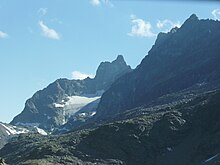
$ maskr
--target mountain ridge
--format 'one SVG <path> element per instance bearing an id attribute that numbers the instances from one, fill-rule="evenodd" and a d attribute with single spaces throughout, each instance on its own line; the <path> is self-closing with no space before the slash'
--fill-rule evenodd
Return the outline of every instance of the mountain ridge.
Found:
<path id="1" fill-rule="evenodd" d="M 50 130 L 54 128 L 63 124 L 68 116 L 64 115 L 65 111 L 62 109 L 65 105 L 65 103 L 71 104 L 71 96 L 81 96 L 81 100 L 87 97 L 94 97 L 101 96 L 104 91 L 119 77 L 124 74 L 131 71 L 131 67 L 126 64 L 122 55 L 119 55 L 115 61 L 111 62 L 102 62 L 97 70 L 96 75 L 93 79 L 89 78 L 82 80 L 77 80 L 59 79 L 54 82 L 50 84 L 45 88 L 35 93 L 31 98 L 26 101 L 24 110 L 17 116 L 11 121 L 11 124 L 18 125 L 24 125 L 27 123 L 31 123 L 36 125 L 44 129 Z"/>
<path id="2" fill-rule="evenodd" d="M 127 109 L 129 109 L 146 104 L 152 100 L 163 95 L 184 89 L 199 83 L 206 83 L 211 85 L 213 83 L 220 80 L 219 74 L 217 73 L 220 69 L 218 62 L 220 57 L 218 55 L 219 50 L 218 46 L 220 43 L 219 39 L 220 35 L 219 29 L 220 27 L 220 22 L 211 20 L 199 20 L 197 16 L 193 14 L 180 28 L 175 30 L 175 32 L 172 30 L 166 34 L 162 35 L 160 34 L 152 48 L 135 70 L 123 76 L 114 83 L 112 85 L 104 94 L 98 107 L 96 117 L 100 119 L 103 119 L 115 114 L 120 113 Z M 202 40 L 201 38 L 207 38 Z M 115 99 L 108 99 L 113 98 Z"/>

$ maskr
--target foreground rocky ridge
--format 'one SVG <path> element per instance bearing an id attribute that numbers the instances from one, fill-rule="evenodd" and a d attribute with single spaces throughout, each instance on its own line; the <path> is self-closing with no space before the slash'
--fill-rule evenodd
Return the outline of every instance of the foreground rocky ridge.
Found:
<path id="1" fill-rule="evenodd" d="M 134 118 L 107 124 L 94 129 L 86 129 L 58 136 L 42 136 L 38 134 L 26 134 L 20 135 L 18 139 L 10 142 L 0 151 L 0 156 L 4 158 L 9 164 L 40 164 L 44 163 L 51 164 L 96 164 L 137 164 L 166 165 L 200 165 L 210 158 L 220 153 L 220 142 L 219 138 L 220 130 L 220 90 L 208 92 L 186 103 L 182 103 L 169 109 L 160 109 L 151 114 L 143 115 Z"/>

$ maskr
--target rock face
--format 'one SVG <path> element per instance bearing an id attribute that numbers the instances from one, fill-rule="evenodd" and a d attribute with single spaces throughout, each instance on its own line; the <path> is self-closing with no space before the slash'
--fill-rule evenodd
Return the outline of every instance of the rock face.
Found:
<path id="1" fill-rule="evenodd" d="M 26 101 L 24 110 L 17 116 L 13 120 L 10 124 L 19 125 L 30 125 L 37 126 L 44 129 L 49 130 L 53 129 L 55 127 L 65 124 L 69 118 L 82 108 L 91 103 L 98 100 L 101 96 L 104 91 L 108 89 L 111 84 L 122 75 L 131 71 L 130 65 L 129 67 L 124 60 L 123 56 L 119 55 L 115 61 L 111 62 L 102 62 L 98 68 L 94 79 L 88 78 L 81 80 L 77 80 L 59 79 L 54 82 L 44 89 L 37 92 L 31 98 Z M 96 110 L 97 104 L 92 104 L 95 106 L 91 108 L 93 112 Z"/>
<path id="2" fill-rule="evenodd" d="M 95 88 L 99 89 L 99 90 L 103 89 L 107 89 L 113 82 L 115 80 L 120 77 L 124 74 L 131 70 L 130 69 L 129 65 L 128 67 L 122 55 L 119 55 L 116 60 L 115 59 L 112 63 L 108 62 L 102 62 L 99 66 L 96 72 L 96 75 L 94 79 Z"/>
<path id="3" fill-rule="evenodd" d="M 199 20 L 197 16 L 194 14 L 179 28 L 175 28 L 167 33 L 160 33 L 154 45 L 147 55 L 136 69 L 120 78 L 104 93 L 97 110 L 96 119 L 105 119 L 117 114 L 122 113 L 126 110 L 149 104 L 153 100 L 164 95 L 190 88 L 197 85 L 206 85 L 207 88 L 220 84 L 220 46 L 220 22 L 212 20 Z"/>

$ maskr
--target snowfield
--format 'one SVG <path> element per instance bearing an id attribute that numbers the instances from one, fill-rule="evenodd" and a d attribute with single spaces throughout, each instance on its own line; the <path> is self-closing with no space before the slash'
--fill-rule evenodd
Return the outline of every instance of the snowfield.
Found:
<path id="1" fill-rule="evenodd" d="M 66 115 L 72 115 L 79 111 L 82 108 L 88 104 L 99 99 L 100 99 L 101 96 L 92 97 L 80 96 L 68 96 L 70 97 L 66 97 L 68 98 L 64 100 L 68 100 L 66 102 L 63 100 L 62 99 L 61 103 L 54 103 L 53 105 L 57 108 L 62 108 L 65 112 Z"/>
<path id="2" fill-rule="evenodd" d="M 13 135 L 23 134 L 28 133 L 38 133 L 42 135 L 47 135 L 47 134 L 44 130 L 39 128 L 36 126 L 31 126 L 29 125 L 28 127 L 24 128 L 20 127 L 7 124 L 0 123 L 0 127 L 1 125 L 4 129 L 2 130 L 5 131 L 5 132 L 8 136 Z"/>
<path id="3" fill-rule="evenodd" d="M 5 124 L 1 123 L 0 124 L 1 125 L 5 128 L 5 130 L 8 135 L 14 135 L 18 134 L 27 133 L 29 132 L 29 130 L 24 128 L 19 128 L 15 126 L 11 126 L 7 125 L 7 127 Z"/>

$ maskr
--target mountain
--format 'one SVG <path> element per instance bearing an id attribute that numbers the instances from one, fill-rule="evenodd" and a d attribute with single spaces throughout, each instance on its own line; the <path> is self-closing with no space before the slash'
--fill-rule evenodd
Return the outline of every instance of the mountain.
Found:
<path id="1" fill-rule="evenodd" d="M 93 114 L 96 112 L 97 102 L 101 96 L 104 91 L 107 90 L 112 83 L 121 76 L 131 71 L 131 67 L 126 64 L 122 55 L 119 55 L 115 61 L 111 62 L 102 62 L 97 69 L 95 78 L 91 79 L 89 77 L 83 80 L 77 80 L 59 79 L 52 83 L 46 88 L 35 93 L 32 97 L 26 101 L 24 110 L 17 116 L 13 120 L 10 124 L 24 126 L 30 125 L 39 127 L 49 131 L 53 130 L 53 129 L 66 123 L 74 114 L 87 105 L 95 102 L 91 108 L 90 106 L 91 114 Z"/>
<path id="2" fill-rule="evenodd" d="M 68 164 L 97 164 L 104 165 L 108 164 L 115 165 L 130 165 L 137 164 L 143 165 L 147 164 L 154 165 L 212 165 L 219 164 L 220 156 L 220 142 L 219 138 L 220 132 L 220 46 L 220 22 L 211 20 L 199 20 L 197 16 L 193 14 L 180 28 L 175 28 L 167 33 L 160 33 L 157 38 L 155 44 L 141 63 L 135 70 L 127 72 L 119 76 L 108 86 L 104 89 L 105 91 L 101 97 L 97 94 L 105 85 L 108 78 L 103 78 L 103 81 L 92 88 L 88 87 L 86 81 L 90 83 L 101 80 L 97 78 L 91 79 L 88 78 L 82 81 L 70 80 L 68 82 L 78 84 L 77 88 L 70 88 L 69 85 L 64 86 L 59 81 L 59 90 L 64 89 L 56 95 L 51 95 L 51 93 L 58 91 L 58 87 L 49 90 L 41 100 L 37 99 L 32 109 L 34 113 L 34 106 L 37 107 L 45 100 L 57 97 L 62 96 L 62 92 L 66 94 L 68 98 L 64 98 L 60 97 L 60 103 L 56 100 L 50 102 L 56 107 L 53 112 L 58 110 L 74 111 L 74 113 L 66 124 L 72 125 L 72 130 L 60 135 L 56 135 L 50 134 L 46 136 L 34 133 L 21 134 L 17 137 L 10 140 L 0 151 L 0 157 L 10 164 L 55 164 L 59 165 Z M 73 104 L 71 99 L 87 104 L 83 107 Z M 100 73 L 104 75 L 108 73 L 101 68 L 96 77 Z M 85 116 L 89 118 L 82 125 L 81 122 Z M 75 91 L 74 95 L 67 95 L 71 91 Z M 106 67 L 110 64 L 103 63 L 101 64 Z M 72 105 L 65 109 L 66 105 Z M 119 55 L 118 60 L 122 58 Z"/>
<path id="3" fill-rule="evenodd" d="M 220 22 L 212 20 L 199 20 L 197 16 L 193 13 L 184 23 L 180 28 L 175 28 L 167 33 L 160 33 L 157 38 L 155 44 L 141 63 L 136 69 L 120 78 L 115 82 L 112 85 L 103 95 L 97 109 L 96 120 L 103 120 L 139 106 L 148 106 L 154 100 L 165 95 L 180 91 L 182 90 L 191 89 L 198 86 L 206 90 L 219 87 L 220 81 L 220 53 Z"/>

